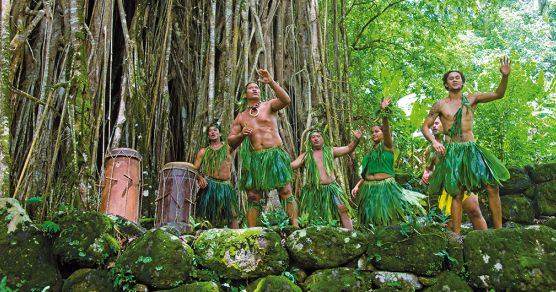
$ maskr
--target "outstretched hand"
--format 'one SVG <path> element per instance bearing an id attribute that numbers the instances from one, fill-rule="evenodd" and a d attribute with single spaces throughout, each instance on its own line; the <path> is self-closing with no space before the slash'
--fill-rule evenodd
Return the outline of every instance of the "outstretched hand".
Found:
<path id="1" fill-rule="evenodd" d="M 273 79 L 269 72 L 265 69 L 258 69 L 257 72 L 260 78 L 258 81 L 261 83 L 266 84 L 270 84 L 273 80 Z"/>
<path id="2" fill-rule="evenodd" d="M 509 58 L 507 56 L 503 56 L 505 57 L 500 58 L 500 71 L 503 76 L 507 76 L 509 75 L 511 71 L 511 67 L 510 66 L 511 62 Z"/>
<path id="3" fill-rule="evenodd" d="M 354 136 L 358 141 L 362 136 L 363 132 L 363 128 L 362 127 L 358 127 L 360 128 L 355 132 L 354 131 Z"/>
<path id="4" fill-rule="evenodd" d="M 390 97 L 386 97 L 382 100 L 381 105 L 381 109 L 386 109 L 391 103 L 391 99 Z"/>

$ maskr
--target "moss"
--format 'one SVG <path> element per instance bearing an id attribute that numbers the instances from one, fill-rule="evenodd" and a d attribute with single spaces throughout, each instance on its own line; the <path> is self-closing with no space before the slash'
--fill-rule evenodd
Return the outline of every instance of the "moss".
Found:
<path id="1" fill-rule="evenodd" d="M 371 244 L 368 251 L 368 255 L 373 258 L 373 265 L 380 270 L 409 272 L 424 276 L 430 276 L 438 274 L 444 269 L 445 257 L 437 255 L 437 253 L 448 250 L 448 239 L 446 233 L 443 228 L 437 225 L 431 225 L 429 226 L 419 227 L 415 233 L 407 237 L 401 234 L 400 230 L 392 229 L 382 229 L 373 236 L 371 240 Z"/>
<path id="2" fill-rule="evenodd" d="M 99 292 L 103 292 L 118 291 L 112 287 L 112 281 L 110 272 L 105 270 L 85 269 L 80 269 L 73 273 L 69 278 L 65 280 L 62 290 L 64 292 L 78 292 L 82 291 Z"/>
<path id="3" fill-rule="evenodd" d="M 545 225 L 554 229 L 556 229 L 556 218 L 551 218 L 545 221 L 547 222 L 544 222 L 544 226 Z"/>
<path id="4" fill-rule="evenodd" d="M 83 267 L 95 267 L 103 265 L 110 258 L 116 255 L 120 248 L 120 244 L 113 235 L 113 226 L 111 220 L 106 216 L 97 212 L 74 212 L 58 219 L 61 230 L 60 236 L 55 241 L 53 246 L 55 255 L 59 256 L 62 262 L 68 264 Z"/>
<path id="5" fill-rule="evenodd" d="M 556 180 L 551 181 L 539 184 L 536 189 L 537 190 L 536 195 L 534 200 L 537 207 L 540 215 L 551 216 L 556 215 Z"/>
<path id="6" fill-rule="evenodd" d="M 523 228 L 503 229 L 471 232 L 465 239 L 465 256 L 470 275 L 470 283 L 477 288 L 493 288 L 497 290 L 546 291 L 556 287 L 556 246 L 556 231 L 545 226 L 531 226 Z"/>
<path id="7" fill-rule="evenodd" d="M 530 175 L 534 182 L 539 183 L 546 182 L 552 180 L 556 180 L 556 162 L 552 162 L 554 163 L 550 163 L 539 165 L 531 166 L 527 167 L 528 170 Z"/>
<path id="8" fill-rule="evenodd" d="M 373 282 L 376 286 L 381 287 L 392 287 L 405 290 L 403 291 L 418 290 L 422 289 L 422 284 L 419 282 L 418 277 L 413 274 L 400 272 L 379 271 L 373 273 Z"/>
<path id="9" fill-rule="evenodd" d="M 372 277 L 371 273 L 357 271 L 357 270 L 349 268 L 335 268 L 333 269 L 328 269 L 316 271 L 306 279 L 303 285 L 305 291 L 369 291 L 372 287 Z"/>
<path id="10" fill-rule="evenodd" d="M 501 197 L 503 220 L 510 221 L 527 224 L 532 224 L 534 220 L 534 210 L 532 202 L 526 197 L 522 195 L 508 195 Z"/>
<path id="11" fill-rule="evenodd" d="M 146 233 L 128 246 L 116 262 L 116 267 L 120 267 L 124 269 L 130 269 L 137 281 L 151 286 L 158 289 L 166 289 L 175 287 L 187 280 L 193 261 L 193 253 L 192 249 L 176 237 L 164 232 L 164 231 L 157 229 Z"/>
<path id="12" fill-rule="evenodd" d="M 52 291 L 60 290 L 62 281 L 54 258 L 51 252 L 49 240 L 42 235 L 42 232 L 32 227 L 26 227 L 17 230 L 7 235 L 4 239 L 0 240 L 0 253 L 2 260 L 0 260 L 0 277 L 7 276 L 7 285 L 11 287 L 17 288 L 21 291 L 30 291 L 34 289 L 42 290 L 45 286 L 50 286 Z"/>
<path id="13" fill-rule="evenodd" d="M 301 292 L 301 288 L 295 284 L 287 278 L 283 276 L 266 276 L 268 277 L 261 278 L 248 285 L 246 289 L 249 292 L 254 292 L 275 291 L 290 291 Z"/>
<path id="14" fill-rule="evenodd" d="M 352 231 L 342 228 L 323 226 L 314 226 L 293 232 L 288 238 L 287 247 L 295 261 L 303 268 L 317 269 L 337 267 L 345 264 L 353 260 L 365 252 L 368 246 L 369 237 L 367 234 L 357 231 Z"/>
<path id="15" fill-rule="evenodd" d="M 452 272 L 445 272 L 438 276 L 433 286 L 427 288 L 427 289 L 423 290 L 427 292 L 441 291 L 445 291 L 472 292 L 473 290 L 469 285 L 456 274 Z"/>
<path id="16" fill-rule="evenodd" d="M 214 229 L 203 232 L 195 242 L 194 245 L 195 252 L 201 265 L 210 269 L 227 278 L 234 279 L 250 278 L 280 273 L 287 267 L 289 260 L 287 252 L 281 245 L 281 239 L 278 234 L 269 230 L 261 228 L 243 229 L 234 230 L 226 229 Z"/>
<path id="17" fill-rule="evenodd" d="M 136 223 L 128 220 L 120 216 L 116 215 L 107 215 L 110 220 L 112 221 L 114 228 L 119 236 L 122 236 L 126 238 L 142 236 L 147 230 Z"/>
<path id="18" fill-rule="evenodd" d="M 196 282 L 194 283 L 188 284 L 177 287 L 173 289 L 158 291 L 161 292 L 163 291 L 168 292 L 217 292 L 221 291 L 218 284 L 217 284 L 213 282 Z"/>
<path id="19" fill-rule="evenodd" d="M 511 194 L 515 194 L 520 193 L 532 186 L 531 180 L 526 170 L 522 168 L 517 168 L 513 167 L 508 169 L 510 173 L 510 179 L 504 182 L 500 189 L 500 194 L 502 195 Z"/>

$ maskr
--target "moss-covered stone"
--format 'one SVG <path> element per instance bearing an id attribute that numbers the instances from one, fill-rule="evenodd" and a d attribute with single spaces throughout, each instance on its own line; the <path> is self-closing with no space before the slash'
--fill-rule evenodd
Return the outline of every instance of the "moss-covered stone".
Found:
<path id="1" fill-rule="evenodd" d="M 500 188 L 500 195 L 515 194 L 520 193 L 532 186 L 532 182 L 527 171 L 522 168 L 510 167 L 509 169 L 510 175 L 510 179 L 504 182 Z"/>
<path id="2" fill-rule="evenodd" d="M 448 292 L 452 291 L 456 292 L 472 292 L 473 290 L 469 285 L 456 274 L 452 272 L 444 272 L 436 278 L 436 281 L 434 285 L 424 290 L 424 291 L 429 292 L 444 291 Z"/>
<path id="3" fill-rule="evenodd" d="M 107 215 L 112 222 L 114 227 L 118 235 L 128 238 L 137 237 L 143 235 L 146 231 L 146 229 L 134 222 L 126 219 L 118 215 L 109 214 Z"/>
<path id="4" fill-rule="evenodd" d="M 69 278 L 65 280 L 62 290 L 64 292 L 80 292 L 84 291 L 97 292 L 103 292 L 118 291 L 113 287 L 113 283 L 111 277 L 110 272 L 105 270 L 85 269 L 80 269 L 73 273 Z"/>
<path id="5" fill-rule="evenodd" d="M 408 284 L 402 286 L 407 286 L 411 288 L 411 290 L 418 290 L 423 288 L 423 285 L 419 281 L 417 276 L 411 273 L 395 272 L 383 271 L 373 272 L 373 282 L 376 286 L 381 287 L 394 287 L 399 286 L 394 283 L 398 283 L 400 287 L 403 283 Z"/>
<path id="6" fill-rule="evenodd" d="M 532 224 L 535 216 L 534 208 L 532 202 L 526 197 L 522 195 L 507 195 L 501 197 L 503 219 L 506 221 L 511 221 L 526 224 Z"/>
<path id="7" fill-rule="evenodd" d="M 503 229 L 471 232 L 465 239 L 465 258 L 470 274 L 470 284 L 477 288 L 483 288 L 499 290 L 522 291 L 548 291 L 556 287 L 556 230 L 543 226 L 530 226 L 525 228 Z"/>
<path id="8" fill-rule="evenodd" d="M 349 262 L 364 253 L 368 246 L 369 236 L 359 231 L 352 231 L 342 228 L 323 226 L 314 226 L 293 232 L 287 239 L 287 247 L 291 255 L 298 265 L 303 268 L 316 269 L 338 267 Z"/>
<path id="9" fill-rule="evenodd" d="M 22 227 L 23 224 L 30 223 L 31 221 L 26 212 L 21 206 L 17 200 L 12 198 L 0 198 L 0 240 L 5 239 L 8 233 L 15 231 L 18 227 Z"/>
<path id="10" fill-rule="evenodd" d="M 193 252 L 191 248 L 177 237 L 169 234 L 161 230 L 157 229 L 149 232 L 131 243 L 118 258 L 116 263 L 116 267 L 131 270 L 137 281 L 148 285 L 158 289 L 167 289 L 176 287 L 186 281 L 192 265 L 193 259 Z"/>
<path id="11" fill-rule="evenodd" d="M 368 272 L 363 272 L 350 268 L 341 267 L 332 269 L 318 270 L 316 271 L 307 278 L 303 284 L 304 290 L 312 292 L 331 291 L 370 291 L 372 287 L 372 274 Z"/>
<path id="12" fill-rule="evenodd" d="M 96 212 L 73 212 L 57 219 L 61 229 L 60 235 L 54 242 L 53 251 L 58 257 L 62 263 L 82 267 L 97 267 L 106 263 L 108 259 L 116 255 L 120 248 L 120 244 L 113 235 L 113 227 L 112 222 L 106 215 Z"/>
<path id="13" fill-rule="evenodd" d="M 197 282 L 193 283 L 184 285 L 168 290 L 158 290 L 158 292 L 163 292 L 161 291 L 170 292 L 218 292 L 222 290 L 218 287 L 220 286 L 214 282 Z"/>
<path id="14" fill-rule="evenodd" d="M 247 286 L 246 290 L 249 292 L 256 292 L 277 291 L 289 291 L 302 292 L 301 288 L 295 284 L 287 278 L 283 276 L 271 276 L 273 275 L 258 279 Z"/>
<path id="15" fill-rule="evenodd" d="M 428 276 L 435 275 L 442 272 L 445 260 L 444 256 L 435 255 L 448 250 L 448 241 L 446 233 L 442 227 L 437 225 L 430 225 L 428 226 L 418 227 L 417 231 L 408 236 L 401 235 L 400 230 L 392 229 L 382 229 L 372 237 L 370 246 L 368 251 L 368 255 L 373 258 L 373 265 L 380 270 L 407 272 Z"/>
<path id="16" fill-rule="evenodd" d="M 552 216 L 556 215 L 556 180 L 547 182 L 537 185 L 537 190 L 536 195 L 534 201 L 535 201 L 535 205 L 538 209 L 538 214 L 546 216 Z"/>
<path id="17" fill-rule="evenodd" d="M 550 218 L 546 220 L 543 224 L 544 225 L 545 225 L 554 229 L 556 229 L 556 218 Z"/>
<path id="18" fill-rule="evenodd" d="M 461 236 L 454 233 L 450 231 L 447 231 L 448 244 L 448 248 L 447 250 L 449 258 L 445 259 L 448 265 L 448 269 L 454 272 L 459 275 L 465 275 L 466 269 L 464 262 L 464 247 L 461 238 Z"/>
<path id="19" fill-rule="evenodd" d="M 40 291 L 45 287 L 50 286 L 51 291 L 57 291 L 61 288 L 62 280 L 55 261 L 51 251 L 51 245 L 48 238 L 44 237 L 42 232 L 31 226 L 27 226 L 21 229 L 18 229 L 6 235 L 0 242 L 0 278 L 6 276 L 8 286 L 21 291 L 30 291 L 33 289 Z"/>
<path id="20" fill-rule="evenodd" d="M 524 191 L 523 194 L 524 195 L 528 198 L 530 199 L 534 199 L 536 197 L 537 191 L 537 185 L 534 185 Z"/>
<path id="21" fill-rule="evenodd" d="M 214 229 L 203 232 L 194 243 L 194 247 L 195 253 L 201 265 L 227 278 L 232 279 L 252 278 L 281 273 L 288 266 L 289 260 L 288 254 L 285 248 L 281 244 L 281 237 L 276 233 L 267 229 L 259 228 L 249 228 L 247 229 Z"/>
<path id="22" fill-rule="evenodd" d="M 531 177 L 535 183 L 539 183 L 546 182 L 552 180 L 556 180 L 556 162 L 552 163 L 549 163 L 540 165 L 528 166 L 527 169 L 528 170 Z"/>

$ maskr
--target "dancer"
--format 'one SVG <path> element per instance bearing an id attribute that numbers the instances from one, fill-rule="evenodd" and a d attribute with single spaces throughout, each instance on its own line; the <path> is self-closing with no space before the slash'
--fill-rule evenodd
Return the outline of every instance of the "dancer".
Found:
<path id="1" fill-rule="evenodd" d="M 302 215 L 307 214 L 309 223 L 322 222 L 340 221 L 343 227 L 352 231 L 353 227 L 350 213 L 351 213 L 348 197 L 336 180 L 334 173 L 333 158 L 340 157 L 352 153 L 357 146 L 362 135 L 362 129 L 360 129 L 354 134 L 354 139 L 349 145 L 341 147 L 332 147 L 322 134 L 323 133 L 317 129 L 310 130 L 304 145 L 305 152 L 300 154 L 291 164 L 293 170 L 305 166 L 305 172 L 306 182 L 302 189 L 300 205 L 300 212 Z"/>
<path id="2" fill-rule="evenodd" d="M 359 223 L 364 226 L 371 224 L 374 226 L 387 226 L 406 220 L 406 216 L 410 216 L 418 214 L 422 214 L 426 213 L 421 204 L 425 195 L 401 188 L 394 178 L 394 163 L 393 142 L 387 113 L 387 109 L 391 100 L 387 98 L 382 101 L 381 105 L 382 125 L 376 125 L 372 127 L 372 137 L 374 144 L 372 148 L 366 155 L 363 160 L 362 165 L 361 179 L 352 191 L 352 195 L 355 199 L 359 193 Z"/>
<path id="3" fill-rule="evenodd" d="M 239 213 L 238 200 L 235 190 L 230 181 L 231 177 L 232 153 L 234 149 L 225 143 L 222 144 L 220 128 L 216 123 L 208 127 L 207 133 L 209 140 L 209 145 L 198 152 L 194 163 L 194 167 L 201 172 L 197 178 L 200 189 L 196 205 L 196 215 L 200 217 L 208 220 L 215 226 L 229 226 L 235 229 L 239 228 L 237 217 Z"/>
<path id="4" fill-rule="evenodd" d="M 502 227 L 502 216 L 499 189 L 500 182 L 509 179 L 509 172 L 500 161 L 491 153 L 477 144 L 474 138 L 473 132 L 474 112 L 478 104 L 500 99 L 504 96 L 508 82 L 508 77 L 511 70 L 508 57 L 502 57 L 500 61 L 500 70 L 502 77 L 496 92 L 485 93 L 463 94 L 462 90 L 465 83 L 464 74 L 458 71 L 450 71 L 444 74 L 443 78 L 444 86 L 448 92 L 448 96 L 433 105 L 422 126 L 422 133 L 432 145 L 436 152 L 440 155 L 433 174 L 430 180 L 430 189 L 432 194 L 440 194 L 444 188 L 453 198 L 451 209 L 454 232 L 459 234 L 461 230 L 462 202 L 464 191 L 471 191 L 484 186 L 489 194 L 489 205 L 495 229 Z M 445 145 L 435 140 L 430 132 L 430 128 L 438 116 L 445 131 Z"/>
<path id="5" fill-rule="evenodd" d="M 291 101 L 289 96 L 286 92 L 272 77 L 265 69 L 259 69 L 258 73 L 260 77 L 259 82 L 270 85 L 278 97 L 261 103 L 261 93 L 259 87 L 256 83 L 247 83 L 244 102 L 248 105 L 246 109 L 238 114 L 233 122 L 231 132 L 227 139 L 231 147 L 236 147 L 246 140 L 241 150 L 242 170 L 240 180 L 240 187 L 247 191 L 248 201 L 247 222 L 249 227 L 256 227 L 258 216 L 262 209 L 262 192 L 277 189 L 281 198 L 285 203 L 285 208 L 290 220 L 290 225 L 297 226 L 297 206 L 291 187 L 292 176 L 291 161 L 287 152 L 283 149 L 282 140 L 278 131 L 278 111 L 289 105 Z"/>

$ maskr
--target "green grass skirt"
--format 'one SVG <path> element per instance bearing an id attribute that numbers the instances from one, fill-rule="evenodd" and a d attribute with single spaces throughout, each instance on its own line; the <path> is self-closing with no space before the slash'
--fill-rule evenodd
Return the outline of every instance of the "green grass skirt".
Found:
<path id="1" fill-rule="evenodd" d="M 440 195 L 444 188 L 448 194 L 453 196 L 458 194 L 461 188 L 465 191 L 474 191 L 486 185 L 500 185 L 500 182 L 509 179 L 510 175 L 508 171 L 501 161 L 490 152 L 476 144 L 476 142 L 467 142 L 463 143 L 452 143 L 446 144 L 446 155 L 438 157 L 438 161 L 433 174 L 430 180 L 429 191 L 435 195 Z"/>
<path id="2" fill-rule="evenodd" d="M 205 189 L 201 189 L 198 194 L 198 198 L 196 204 L 196 216 L 208 220 L 215 226 L 221 226 L 230 224 L 236 215 L 237 218 L 239 208 L 237 195 L 235 190 L 229 181 L 221 181 L 209 177 L 205 177 L 207 181 L 208 185 Z"/>
<path id="3" fill-rule="evenodd" d="M 333 221 L 340 222 L 340 218 L 337 206 L 340 205 L 345 205 L 348 209 L 351 217 L 352 213 L 349 202 L 349 199 L 341 187 L 337 182 L 332 182 L 332 183 L 323 185 L 323 184 L 314 187 L 306 185 L 301 189 L 300 212 L 301 216 L 308 216 L 308 220 L 309 224 L 324 223 L 328 223 Z"/>
<path id="4" fill-rule="evenodd" d="M 419 215 L 426 213 L 422 205 L 425 204 L 423 200 L 426 196 L 420 193 L 401 188 L 394 178 L 377 181 L 365 181 L 360 187 L 358 192 L 359 204 L 359 208 L 358 212 L 359 218 L 359 224 L 363 225 L 372 224 L 375 226 L 387 226 L 406 220 L 406 216 Z"/>
<path id="5" fill-rule="evenodd" d="M 242 171 L 240 181 L 240 187 L 245 190 L 253 189 L 266 191 L 284 187 L 292 182 L 292 170 L 290 164 L 291 160 L 288 154 L 284 149 L 277 147 L 255 151 L 251 151 L 250 160 L 243 163 L 250 163 Z"/>

